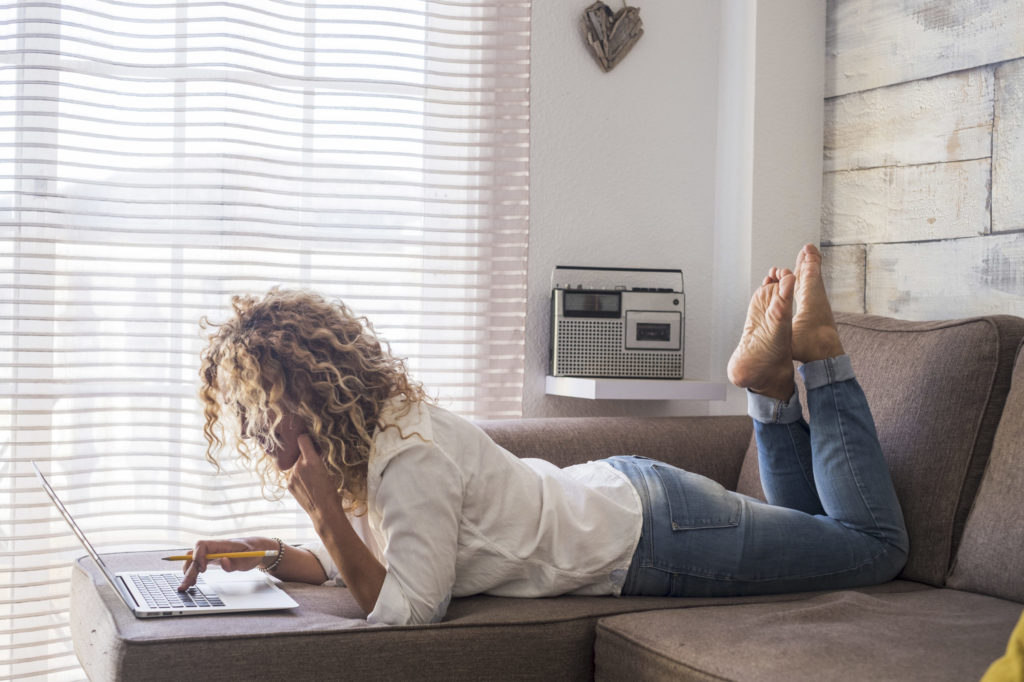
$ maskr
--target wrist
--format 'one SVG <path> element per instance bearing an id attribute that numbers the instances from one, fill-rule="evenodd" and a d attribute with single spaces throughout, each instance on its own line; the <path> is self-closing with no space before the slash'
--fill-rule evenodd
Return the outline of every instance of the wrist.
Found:
<path id="1" fill-rule="evenodd" d="M 316 514 L 310 516 L 315 531 L 321 538 L 326 539 L 338 536 L 339 532 L 343 532 L 351 527 L 348 517 L 344 512 L 340 504 L 336 506 L 332 505 L 331 507 L 318 509 Z"/>
<path id="2" fill-rule="evenodd" d="M 279 567 L 285 556 L 285 544 L 281 539 L 276 537 L 269 539 L 273 545 L 272 549 L 278 553 L 274 556 L 263 557 L 258 566 L 259 570 L 269 574 L 273 574 L 275 570 Z"/>

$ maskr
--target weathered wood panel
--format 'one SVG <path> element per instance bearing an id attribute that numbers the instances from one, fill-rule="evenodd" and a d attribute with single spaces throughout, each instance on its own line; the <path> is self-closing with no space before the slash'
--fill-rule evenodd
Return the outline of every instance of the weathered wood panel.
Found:
<path id="1" fill-rule="evenodd" d="M 993 67 L 986 67 L 828 99 L 825 104 L 824 149 L 824 171 L 847 170 L 896 165 L 910 165 L 976 159 L 990 156 L 993 113 Z"/>
<path id="2" fill-rule="evenodd" d="M 1016 60 L 999 66 L 995 72 L 997 89 L 993 146 L 992 209 L 992 231 L 1024 230 L 1024 60 Z"/>
<path id="3" fill-rule="evenodd" d="M 991 163 L 989 159 L 917 166 L 893 167 L 826 173 L 824 177 L 822 219 L 822 240 L 826 245 L 920 241 L 966 237 L 988 232 L 990 225 L 988 205 Z"/>
<path id="4" fill-rule="evenodd" d="M 830 0 L 828 4 L 826 36 L 826 97 L 885 86 L 1024 57 L 1024 15 L 1020 0 L 874 0 Z"/>
<path id="5" fill-rule="evenodd" d="M 1024 235 L 995 235 L 965 239 L 916 244 L 868 245 L 866 267 L 866 312 L 908 319 L 945 319 L 984 314 L 1010 314 L 1024 316 Z"/>
<path id="6" fill-rule="evenodd" d="M 865 309 L 865 271 L 866 249 L 864 245 L 822 247 L 822 274 L 833 310 L 837 311 L 862 313 Z"/>

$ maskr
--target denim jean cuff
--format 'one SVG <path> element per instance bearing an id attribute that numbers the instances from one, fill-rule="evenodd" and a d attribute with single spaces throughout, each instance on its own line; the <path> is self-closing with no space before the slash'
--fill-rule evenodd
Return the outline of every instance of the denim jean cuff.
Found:
<path id="1" fill-rule="evenodd" d="M 853 379 L 855 376 L 850 358 L 846 354 L 822 360 L 806 363 L 799 367 L 806 389 L 810 390 L 831 384 Z"/>
<path id="2" fill-rule="evenodd" d="M 802 416 L 802 407 L 797 393 L 794 386 L 794 392 L 786 402 L 747 390 L 748 408 L 748 415 L 756 421 L 767 424 L 785 424 L 797 422 Z"/>

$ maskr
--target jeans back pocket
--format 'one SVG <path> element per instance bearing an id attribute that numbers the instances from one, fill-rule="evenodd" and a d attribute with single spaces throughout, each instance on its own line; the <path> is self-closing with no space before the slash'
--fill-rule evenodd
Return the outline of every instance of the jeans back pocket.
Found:
<path id="1" fill-rule="evenodd" d="M 665 464 L 654 464 L 652 468 L 660 480 L 666 495 L 666 499 L 672 531 L 678 531 L 734 527 L 739 524 L 741 509 L 740 499 L 733 493 L 709 478 Z"/>

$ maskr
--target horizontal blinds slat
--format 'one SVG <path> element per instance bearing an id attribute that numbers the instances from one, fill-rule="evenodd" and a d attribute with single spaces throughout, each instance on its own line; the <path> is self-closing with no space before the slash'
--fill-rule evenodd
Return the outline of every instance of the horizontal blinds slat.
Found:
<path id="1" fill-rule="evenodd" d="M 430 75 L 456 76 L 482 70 L 510 63 L 529 62 L 525 50 L 505 50 L 486 59 L 479 58 L 480 52 L 469 46 L 450 43 L 434 43 L 430 61 L 443 66 L 468 67 L 463 71 L 428 70 L 380 65 L 380 61 L 389 59 L 422 61 L 422 43 L 418 43 L 411 39 L 388 35 L 330 34 L 316 33 L 312 39 L 319 41 L 347 40 L 349 44 L 362 40 L 384 43 L 404 44 L 421 49 L 404 52 L 396 49 L 357 49 L 353 47 L 317 48 L 316 68 L 343 68 L 390 69 Z M 195 33 L 187 36 L 186 45 L 175 50 L 175 54 L 187 56 L 170 68 L 187 68 L 192 62 L 187 57 L 213 52 L 243 58 L 256 59 L 280 64 L 307 67 L 310 61 L 301 58 L 310 53 L 310 48 L 300 44 L 286 45 L 249 35 L 225 33 Z M 88 54 L 77 54 L 72 50 L 92 47 L 115 53 L 127 53 L 134 56 L 157 55 L 165 57 L 168 47 L 157 44 L 162 41 L 175 43 L 185 39 L 185 35 L 151 34 L 146 35 L 146 46 L 113 45 L 72 35 L 67 32 L 44 32 L 24 31 L 18 38 L 27 41 L 61 41 L 61 52 L 12 49 L 13 54 L 52 54 L 64 57 L 88 57 Z M 264 52 L 226 45 L 189 47 L 188 43 L 213 39 L 256 47 L 267 46 L 286 54 L 295 53 L 294 58 L 274 57 Z M 111 37 L 124 36 L 125 32 L 109 31 L 97 26 L 62 24 L 62 28 L 85 28 L 92 34 Z M 46 24 L 36 19 L 19 23 L 34 28 Z M 363 58 L 363 61 L 347 62 L 333 61 L 339 57 Z M 461 58 L 451 55 L 467 54 L 478 58 Z M 6 39 L 0 36 L 0 45 Z M 75 46 L 67 50 L 66 45 Z"/>
<path id="2" fill-rule="evenodd" d="M 44 158 L 26 158 L 22 163 L 46 166 L 75 167 L 129 172 L 188 173 L 229 172 L 243 174 L 240 170 L 227 165 L 227 161 L 254 165 L 258 164 L 270 167 L 283 167 L 294 173 L 299 170 L 314 171 L 344 171 L 351 174 L 371 170 L 382 175 L 371 183 L 400 184 L 394 181 L 385 181 L 384 177 L 416 171 L 426 176 L 474 178 L 478 182 L 483 178 L 491 178 L 496 175 L 508 176 L 510 180 L 524 177 L 524 165 L 529 161 L 525 156 L 519 159 L 502 159 L 505 169 L 483 167 L 478 169 L 417 168 L 413 166 L 390 166 L 346 163 L 319 163 L 314 161 L 304 162 L 297 160 L 229 154 L 193 154 L 151 153 L 137 154 L 151 160 L 164 159 L 170 162 L 185 159 L 196 161 L 224 163 L 221 167 L 197 165 L 191 168 L 176 164 L 164 167 L 91 164 Z M 82 151 L 91 155 L 118 156 L 136 154 L 124 150 L 36 144 L 19 145 L 23 153 L 30 149 L 74 151 Z M 425 183 L 404 183 L 410 187 L 446 187 L 446 185 L 429 185 Z M 346 181 L 368 183 L 369 179 L 353 177 Z M 292 178 L 315 177 L 308 173 L 304 175 L 296 174 Z M 316 155 L 323 156 L 329 153 L 319 148 Z M 417 155 L 417 160 L 427 160 L 427 156 Z M 516 131 L 526 133 L 518 128 L 509 128 Z M 460 188 L 466 187 L 466 183 L 459 183 Z M 248 171 L 256 177 L 262 175 Z"/>
<path id="3" fill-rule="evenodd" d="M 173 125 L 170 115 L 194 115 L 204 113 L 232 114 L 271 123 L 275 120 L 294 124 L 299 123 L 320 129 L 312 133 L 297 129 L 283 129 L 232 120 L 196 120 L 189 123 L 189 132 L 185 140 L 202 139 L 204 131 L 209 128 L 221 129 L 227 132 L 244 131 L 317 141 L 347 140 L 424 143 L 425 139 L 422 133 L 434 133 L 438 135 L 451 135 L 453 139 L 432 138 L 429 144 L 450 147 L 479 147 L 480 141 L 472 139 L 464 141 L 454 138 L 460 135 L 500 135 L 505 137 L 505 143 L 516 142 L 523 144 L 528 140 L 528 132 L 519 121 L 510 121 L 504 126 L 493 120 L 491 125 L 457 128 L 384 121 L 358 120 L 351 121 L 323 119 L 306 120 L 254 115 L 250 113 L 220 108 L 148 110 L 147 114 L 165 114 L 164 118 L 155 116 L 148 120 L 138 120 L 139 111 L 123 110 L 125 120 L 115 120 L 112 115 L 117 108 L 101 107 L 111 115 L 107 117 L 31 109 L 16 111 L 0 111 L 0 122 L 5 122 L 7 118 L 15 115 L 32 122 L 33 130 L 65 134 L 80 132 L 77 123 L 110 125 L 114 123 L 132 128 L 167 128 Z M 369 130 L 394 130 L 393 134 L 341 134 L 328 132 L 330 128 L 340 126 L 360 127 Z M 61 125 L 48 128 L 35 119 L 59 119 Z M 139 138 L 152 141 L 159 138 Z"/>
<path id="4" fill-rule="evenodd" d="M 188 23 L 196 19 L 180 18 L 176 11 L 180 5 L 176 3 L 137 3 L 107 0 L 92 0 L 89 6 L 60 6 L 61 13 L 99 18 L 106 23 L 119 21 L 137 23 Z M 479 30 L 479 24 L 488 20 L 485 15 L 474 14 L 470 15 L 410 9 L 406 7 L 359 4 L 326 3 L 314 6 L 315 12 L 314 17 L 318 24 L 346 23 L 392 25 L 398 22 L 389 22 L 331 19 L 329 10 L 346 10 L 354 12 L 372 12 L 387 16 L 408 17 L 474 23 L 474 29 L 461 32 L 470 35 L 489 35 L 486 31 Z M 274 0 L 274 4 L 283 7 L 290 6 L 297 11 L 295 16 L 267 9 L 265 4 L 260 6 L 219 0 L 215 2 L 192 2 L 187 6 L 192 10 L 212 8 L 218 11 L 233 10 L 271 20 L 267 26 L 277 26 L 281 20 L 305 24 L 310 6 L 296 2 L 290 3 Z M 528 22 L 529 2 L 464 4 L 460 3 L 432 3 L 430 5 L 488 9 L 520 9 L 522 16 L 517 18 L 504 11 L 501 15 L 501 20 Z M 27 11 L 40 8 L 49 9 L 55 7 L 53 3 L 22 0 L 21 7 Z M 96 10 L 96 6 L 111 6 L 121 9 L 117 14 Z M 154 10 L 164 9 L 168 11 L 165 19 L 154 18 Z M 138 17 L 127 15 L 123 11 L 133 9 L 140 11 Z M 408 24 L 416 29 L 423 25 Z M 499 33 L 507 34 L 509 30 L 505 29 Z M 299 38 L 304 34 L 296 33 Z"/>
<path id="5" fill-rule="evenodd" d="M 233 220 L 210 221 L 222 229 L 177 231 L 171 232 L 141 226 L 119 229 L 86 225 L 78 227 L 53 223 L 0 221 L 0 227 L 21 228 L 27 233 L 48 235 L 30 241 L 94 244 L 122 244 L 126 247 L 203 249 L 229 247 L 254 251 L 275 251 L 282 254 L 309 253 L 312 241 L 320 245 L 316 252 L 328 255 L 366 254 L 366 249 L 356 252 L 339 249 L 336 245 L 363 244 L 381 244 L 378 254 L 388 253 L 382 246 L 386 243 L 394 244 L 397 237 L 392 232 L 421 233 L 421 241 L 406 241 L 421 248 L 419 252 L 439 259 L 466 258 L 462 255 L 440 252 L 436 247 L 469 248 L 507 244 L 512 247 L 523 247 L 527 245 L 525 228 L 520 225 L 520 216 L 512 216 L 507 220 L 508 228 L 489 232 L 469 227 L 465 230 L 412 226 L 322 225 L 295 235 L 237 230 L 230 230 Z M 376 241 L 348 236 L 344 233 L 375 229 L 385 238 Z M 463 240 L 451 239 L 440 242 L 440 235 L 461 235 Z M 267 225 L 288 226 L 287 222 L 267 220 Z M 186 239 L 196 235 L 205 236 L 205 242 Z M 152 235 L 153 242 L 138 241 L 147 235 Z M 280 250 L 263 244 L 281 244 Z M 127 235 L 134 235 L 135 241 L 123 240 Z M 247 217 L 245 223 L 259 222 Z M 67 235 L 67 240 L 52 235 Z M 140 216 L 136 222 L 150 219 Z M 97 237 L 109 237 L 101 241 Z"/>
<path id="6" fill-rule="evenodd" d="M 241 68 L 236 64 L 226 61 L 197 62 L 184 66 L 156 63 L 147 65 L 100 58 L 94 55 L 65 52 L 59 53 L 62 58 L 82 60 L 103 68 L 115 68 L 144 77 L 174 78 L 175 73 L 187 69 L 216 71 L 226 69 L 242 71 L 254 77 L 275 80 L 290 80 L 313 86 L 339 85 L 386 88 L 391 87 L 418 90 L 428 89 L 448 94 L 469 93 L 475 92 L 477 88 L 454 85 L 468 78 L 470 74 L 447 73 L 437 70 L 414 70 L 397 67 L 386 67 L 381 70 L 404 72 L 429 77 L 434 81 L 446 76 L 452 84 L 446 85 L 433 81 L 429 86 L 415 81 L 357 75 L 317 76 L 284 73 L 252 66 Z M 525 96 L 528 92 L 528 76 L 508 76 L 497 72 L 484 77 L 497 83 L 496 89 L 505 93 L 521 93 Z M 13 50 L 8 53 L 8 59 L 15 58 L 57 56 L 56 52 L 48 50 Z"/>
<path id="7" fill-rule="evenodd" d="M 197 161 L 214 160 L 224 162 L 231 161 L 243 163 L 264 163 L 293 168 L 311 168 L 320 170 L 375 171 L 385 173 L 421 170 L 432 175 L 478 176 L 500 174 L 518 176 L 523 173 L 523 166 L 528 164 L 528 157 L 523 155 L 518 158 L 487 159 L 479 155 L 474 156 L 475 165 L 482 165 L 484 169 L 468 168 L 450 169 L 439 166 L 427 166 L 422 162 L 435 161 L 465 161 L 464 157 L 452 156 L 445 157 L 425 154 L 403 154 L 417 161 L 417 165 L 391 166 L 380 164 L 326 163 L 313 160 L 307 161 L 261 156 L 226 153 L 198 153 L 192 154 L 157 151 L 140 151 L 115 147 L 89 147 L 71 144 L 59 145 L 33 140 L 18 145 L 0 142 L 0 148 L 16 147 L 24 152 L 51 151 L 79 152 L 84 154 L 132 158 L 141 157 L 153 160 L 165 160 L 172 161 L 185 158 Z M 379 152 L 371 150 L 347 150 L 342 152 L 319 146 L 310 154 L 320 158 L 341 154 L 352 156 L 357 154 L 374 155 Z M 495 169 L 486 168 L 492 163 L 497 163 L 507 168 Z"/>
<path id="8" fill-rule="evenodd" d="M 273 254 L 286 258 L 309 253 L 312 240 L 311 236 L 297 236 L 293 239 L 281 240 L 273 235 L 258 235 L 246 241 L 223 229 L 209 235 L 206 243 L 185 240 L 177 233 L 136 230 L 134 240 L 125 239 L 130 231 L 111 232 L 84 227 L 75 229 L 55 224 L 27 223 L 16 224 L 8 221 L 0 221 L 0 227 L 22 227 L 23 236 L 16 241 L 0 239 L 0 244 L 6 244 L 12 247 L 8 254 L 14 255 L 13 245 L 18 244 L 18 253 L 49 252 L 29 247 L 36 245 L 52 248 L 63 244 L 65 248 L 84 247 L 106 247 L 114 244 L 125 249 L 186 249 L 197 253 L 206 250 L 217 251 L 226 246 L 232 247 L 231 254 Z M 462 247 L 501 245 L 506 244 L 526 246 L 526 229 L 502 230 L 492 235 L 483 230 L 447 228 L 414 228 L 425 235 L 437 232 L 462 236 Z M 333 240 L 315 239 L 318 255 L 337 257 L 366 255 L 367 249 L 343 248 L 347 241 L 344 237 L 337 237 Z M 415 253 L 424 254 L 435 260 L 457 260 L 473 262 L 476 258 L 424 246 Z M 385 234 L 403 229 L 384 226 L 376 229 Z M 517 257 L 512 265 L 521 270 L 525 270 L 525 264 Z M 352 231 L 375 228 L 356 225 L 347 229 Z M 410 257 L 392 250 L 388 255 Z M 453 242 L 443 242 L 444 246 L 459 245 Z M 328 238 L 331 233 L 324 229 L 323 236 Z M 375 255 L 385 255 L 383 250 Z"/>
<path id="9" fill-rule="evenodd" d="M 399 83 L 365 83 L 366 87 L 359 87 L 359 83 L 348 83 L 351 87 L 343 89 L 333 86 L 329 79 L 325 79 L 317 93 L 320 97 L 332 97 L 336 91 L 343 91 L 346 98 L 416 103 L 427 106 L 427 112 L 439 107 L 468 107 L 478 111 L 494 107 L 519 111 L 528 106 L 528 100 L 521 89 L 507 91 L 497 88 L 466 89 L 439 93 L 433 90 L 426 92 L 421 88 L 404 87 Z M 14 72 L 27 74 L 57 72 L 63 79 L 55 82 L 63 87 L 67 78 L 74 76 L 108 80 L 121 86 L 114 94 L 128 94 L 125 88 L 132 85 L 146 86 L 169 77 L 167 73 L 149 75 L 130 72 L 112 73 L 110 69 L 98 68 L 90 62 L 71 62 L 55 64 L 21 64 L 4 66 L 4 53 L 0 53 L 0 72 Z M 315 82 L 297 90 L 289 79 L 271 79 L 236 73 L 226 76 L 221 72 L 210 72 L 193 69 L 186 73 L 172 74 L 175 81 L 186 82 L 193 88 L 205 85 L 211 87 L 215 85 L 254 88 L 267 94 L 276 93 L 283 97 L 301 98 Z M 160 97 L 178 93 L 175 88 L 160 92 Z M 131 92 L 132 97 L 153 96 Z"/>

